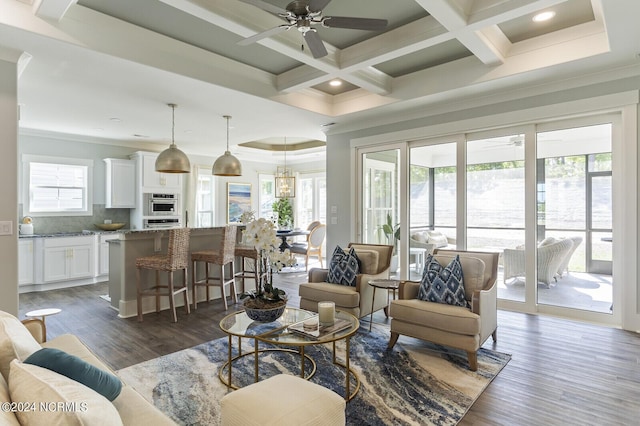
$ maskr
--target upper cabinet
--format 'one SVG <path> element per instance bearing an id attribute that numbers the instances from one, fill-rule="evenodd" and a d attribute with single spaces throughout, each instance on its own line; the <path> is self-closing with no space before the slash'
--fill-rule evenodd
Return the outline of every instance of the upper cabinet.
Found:
<path id="1" fill-rule="evenodd" d="M 181 192 L 182 185 L 181 174 L 169 173 L 160 173 L 155 171 L 155 162 L 158 154 L 152 153 L 136 152 L 132 158 L 136 159 L 141 173 L 142 192 Z"/>
<path id="2" fill-rule="evenodd" d="M 104 159 L 106 166 L 106 208 L 135 208 L 136 204 L 136 178 L 135 180 L 136 165 L 134 160 L 108 158 Z"/>

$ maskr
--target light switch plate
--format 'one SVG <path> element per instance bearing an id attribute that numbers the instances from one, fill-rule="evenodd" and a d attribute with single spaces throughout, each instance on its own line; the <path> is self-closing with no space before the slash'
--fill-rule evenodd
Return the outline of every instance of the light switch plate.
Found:
<path id="1" fill-rule="evenodd" d="M 11 235 L 13 234 L 12 227 L 12 221 L 0 221 L 0 235 Z"/>

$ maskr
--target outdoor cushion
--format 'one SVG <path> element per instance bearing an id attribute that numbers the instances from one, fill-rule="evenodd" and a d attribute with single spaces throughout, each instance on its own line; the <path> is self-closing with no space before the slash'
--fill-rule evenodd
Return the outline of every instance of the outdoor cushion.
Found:
<path id="1" fill-rule="evenodd" d="M 360 272 L 360 263 L 355 251 L 352 247 L 347 254 L 339 245 L 335 247 L 329 266 L 329 272 L 327 278 L 327 282 L 336 284 L 340 284 L 355 287 L 357 276 Z"/>
<path id="2" fill-rule="evenodd" d="M 446 236 L 440 232 L 438 231 L 427 231 L 428 237 L 428 243 L 435 244 L 436 249 L 437 248 L 445 247 L 448 245 L 448 241 Z"/>
<path id="3" fill-rule="evenodd" d="M 418 294 L 418 299 L 436 303 L 444 303 L 457 306 L 468 307 L 464 289 L 462 267 L 458 254 L 447 266 L 443 267 L 432 255 L 428 255 L 425 265 L 424 271 Z"/>

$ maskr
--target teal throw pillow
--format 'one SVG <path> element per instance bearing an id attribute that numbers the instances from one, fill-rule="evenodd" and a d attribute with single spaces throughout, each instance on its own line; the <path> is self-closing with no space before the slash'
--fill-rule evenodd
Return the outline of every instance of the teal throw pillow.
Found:
<path id="1" fill-rule="evenodd" d="M 425 264 L 418 294 L 418 299 L 436 303 L 444 303 L 457 306 L 470 307 L 465 297 L 462 268 L 458 254 L 447 266 L 443 267 L 432 255 L 428 255 Z"/>
<path id="2" fill-rule="evenodd" d="M 67 377 L 80 383 L 94 390 L 102 395 L 110 401 L 112 401 L 120 394 L 122 387 L 122 383 L 118 377 L 95 366 L 75 356 L 54 348 L 42 348 L 28 357 L 24 362 L 30 364 L 45 368 Z"/>
<path id="3" fill-rule="evenodd" d="M 337 284 L 352 286 L 356 287 L 356 280 L 357 276 L 360 272 L 360 262 L 355 252 L 355 249 L 351 248 L 347 254 L 340 246 L 336 246 L 329 264 L 329 269 L 327 277 L 327 282 Z"/>

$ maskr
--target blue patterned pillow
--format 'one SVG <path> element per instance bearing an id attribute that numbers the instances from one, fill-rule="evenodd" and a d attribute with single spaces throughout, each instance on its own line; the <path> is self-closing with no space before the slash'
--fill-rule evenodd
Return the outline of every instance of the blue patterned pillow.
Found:
<path id="1" fill-rule="evenodd" d="M 329 269 L 327 277 L 327 282 L 336 284 L 340 284 L 350 286 L 356 286 L 356 278 L 360 271 L 360 262 L 355 252 L 354 248 L 349 249 L 349 253 L 345 253 L 343 249 L 339 246 L 335 247 L 329 266 Z"/>
<path id="2" fill-rule="evenodd" d="M 445 268 L 431 255 L 428 255 L 426 260 L 422 278 L 418 294 L 418 299 L 438 303 L 444 303 L 468 308 L 469 305 L 465 297 L 462 268 L 458 254 Z"/>

